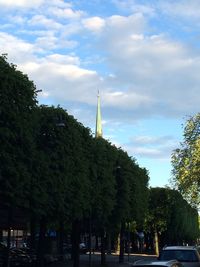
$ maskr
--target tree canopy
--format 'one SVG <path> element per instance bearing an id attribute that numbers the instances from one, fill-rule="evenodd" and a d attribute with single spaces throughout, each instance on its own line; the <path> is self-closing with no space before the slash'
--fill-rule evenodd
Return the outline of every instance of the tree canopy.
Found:
<path id="1" fill-rule="evenodd" d="M 0 198 L 1 202 L 9 206 L 12 204 L 21 205 L 24 203 L 26 198 L 24 192 L 26 192 L 28 182 L 30 179 L 30 172 L 31 156 L 30 158 L 32 143 L 32 117 L 36 104 L 36 89 L 34 83 L 28 79 L 28 77 L 21 72 L 17 70 L 15 65 L 9 64 L 6 60 L 6 55 L 0 57 L 0 138 L 1 142 L 0 151 L 0 160 L 1 164 L 0 171 L 0 181 L 1 185 L 0 192 Z"/>
<path id="2" fill-rule="evenodd" d="M 28 76 L 17 70 L 16 66 L 7 62 L 6 56 L 0 56 L 0 63 L 0 102 L 0 136 L 1 140 L 0 155 L 1 164 L 0 171 L 2 203 L 18 205 L 26 208 L 39 220 L 45 217 L 50 221 L 56 223 L 60 216 L 69 221 L 76 220 L 82 220 L 91 216 L 95 216 L 96 223 L 107 228 L 115 217 L 120 224 L 120 221 L 132 220 L 142 222 L 147 205 L 148 198 L 147 190 L 149 178 L 147 172 L 143 169 L 123 150 L 114 146 L 108 141 L 102 138 L 93 138 L 90 129 L 86 128 L 65 110 L 60 107 L 40 105 L 36 102 L 37 91 L 33 82 L 29 80 Z"/>
<path id="3" fill-rule="evenodd" d="M 177 148 L 172 154 L 173 177 L 172 182 L 173 184 L 183 195 L 192 205 L 199 207 L 200 201 L 200 189 L 199 191 L 200 185 L 200 112 L 187 120 L 184 128 L 183 137 L 183 141 L 180 145 L 180 148 Z"/>
<path id="4" fill-rule="evenodd" d="M 168 188 L 158 188 L 150 188 L 149 194 L 150 193 L 148 214 L 146 218 L 146 231 L 153 232 L 158 232 L 160 239 L 160 245 L 163 246 L 166 244 L 171 245 L 182 244 L 183 242 L 191 244 L 194 244 L 194 240 L 198 238 L 199 234 L 198 213 L 196 209 L 192 207 L 187 202 L 178 191 Z"/>

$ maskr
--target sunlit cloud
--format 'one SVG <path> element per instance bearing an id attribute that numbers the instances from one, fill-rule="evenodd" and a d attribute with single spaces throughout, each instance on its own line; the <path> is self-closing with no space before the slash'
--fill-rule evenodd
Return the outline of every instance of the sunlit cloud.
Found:
<path id="1" fill-rule="evenodd" d="M 48 9 L 49 13 L 59 18 L 72 19 L 78 19 L 82 17 L 85 13 L 84 12 L 79 10 L 77 11 L 75 11 L 70 8 L 63 8 L 53 7 Z"/>
<path id="2" fill-rule="evenodd" d="M 88 18 L 83 20 L 82 22 L 85 28 L 86 28 L 94 32 L 98 32 L 102 30 L 103 30 L 103 29 L 105 25 L 105 20 L 99 17 L 91 17 L 93 18 Z"/>
<path id="3" fill-rule="evenodd" d="M 18 7 L 34 7 L 34 8 L 39 6 L 46 1 L 44 0 L 33 0 L 29 1 L 25 0 L 16 0 L 18 1 L 12 0 L 0 0 L 0 6 L 11 7 L 9 8 Z"/>
<path id="4" fill-rule="evenodd" d="M 52 19 L 50 19 L 46 17 L 43 15 L 36 15 L 32 17 L 29 21 L 29 25 L 32 26 L 40 27 L 44 27 L 48 29 L 53 29 L 57 30 L 62 28 L 62 24 L 61 24 L 57 22 Z"/>
<path id="5" fill-rule="evenodd" d="M 140 95 L 133 92 L 132 92 L 114 91 L 116 92 L 111 92 L 105 93 L 103 94 L 104 104 L 104 105 L 113 106 L 120 108 L 131 109 L 135 108 L 139 106 L 145 105 L 149 105 L 151 102 L 151 101 L 150 97 L 144 95 Z"/>

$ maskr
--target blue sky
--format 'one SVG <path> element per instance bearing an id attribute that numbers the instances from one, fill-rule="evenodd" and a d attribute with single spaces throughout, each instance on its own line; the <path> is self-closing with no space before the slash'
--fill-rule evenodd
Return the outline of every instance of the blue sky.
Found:
<path id="1" fill-rule="evenodd" d="M 103 122 L 103 129 L 104 137 L 125 150 L 136 159 L 140 166 L 148 168 L 150 177 L 150 187 L 169 185 L 171 169 L 170 159 L 172 151 L 181 144 L 183 130 L 182 125 L 188 116 L 199 112 L 200 94 L 200 0 L 90 0 L 75 0 L 71 1 L 55 0 L 0 0 L 0 53 L 7 53 L 9 62 L 16 64 L 20 70 L 26 73 L 29 77 L 42 92 L 38 94 L 39 103 L 64 107 L 68 112 L 94 132 L 97 97 L 97 91 L 100 90 Z"/>

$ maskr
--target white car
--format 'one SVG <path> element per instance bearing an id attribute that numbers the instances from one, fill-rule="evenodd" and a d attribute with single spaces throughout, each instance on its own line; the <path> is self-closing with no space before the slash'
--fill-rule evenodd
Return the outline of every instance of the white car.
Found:
<path id="1" fill-rule="evenodd" d="M 200 267 L 200 255 L 197 247 L 193 246 L 165 246 L 161 251 L 158 260 L 162 260 L 160 261 L 166 260 L 170 260 L 175 259 L 182 263 L 184 267 Z"/>
<path id="2" fill-rule="evenodd" d="M 133 267 L 183 267 L 183 265 L 179 262 L 176 260 L 163 261 L 157 260 L 139 260 L 135 262 L 134 262 L 132 266 Z"/>

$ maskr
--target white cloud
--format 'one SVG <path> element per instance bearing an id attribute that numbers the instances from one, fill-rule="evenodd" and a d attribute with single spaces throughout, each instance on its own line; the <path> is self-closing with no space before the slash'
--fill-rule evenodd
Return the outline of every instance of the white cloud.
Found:
<path id="1" fill-rule="evenodd" d="M 0 0 L 0 6 L 11 7 L 9 8 L 18 7 L 34 7 L 34 8 L 39 6 L 46 1 L 44 0 L 33 0 L 29 1 L 25 0 Z"/>
<path id="2" fill-rule="evenodd" d="M 116 92 L 112 92 L 104 93 L 102 96 L 104 104 L 104 105 L 118 107 L 118 108 L 129 109 L 127 110 L 131 109 L 139 107 L 139 106 L 148 105 L 151 103 L 151 98 L 147 96 L 134 93 L 135 92 L 126 92 L 114 91 Z"/>
<path id="3" fill-rule="evenodd" d="M 105 20 L 99 17 L 93 17 L 89 18 L 82 20 L 82 22 L 85 28 L 86 28 L 94 32 L 98 32 L 102 30 L 103 30 L 103 29 L 105 25 Z"/>
<path id="4" fill-rule="evenodd" d="M 143 31 L 146 21 L 145 23 L 145 19 L 143 15 L 139 13 L 133 15 L 131 15 L 127 17 L 118 15 L 112 15 L 111 17 L 107 18 L 107 26 L 109 31 L 110 29 L 110 33 L 113 32 L 113 34 L 116 34 L 120 32 L 120 36 L 119 37 L 123 36 L 124 34 L 126 35 L 129 33 L 140 33 Z"/>
<path id="5" fill-rule="evenodd" d="M 47 55 L 46 59 L 52 62 L 63 64 L 78 65 L 80 65 L 80 59 L 76 56 L 66 55 L 54 54 L 53 54 L 48 56 Z"/>
<path id="6" fill-rule="evenodd" d="M 58 38 L 54 36 L 51 34 L 46 36 L 40 37 L 39 36 L 36 40 L 36 42 L 35 42 L 38 47 L 45 49 L 48 47 L 48 49 L 52 50 L 58 47 L 57 45 L 58 43 Z"/>
<path id="7" fill-rule="evenodd" d="M 125 10 L 133 13 L 142 13 L 142 14 L 150 16 L 150 17 L 155 16 L 161 15 L 162 17 L 162 14 L 170 16 L 174 16 L 174 18 L 181 17 L 184 19 L 199 19 L 200 15 L 200 2 L 195 0 L 189 0 L 191 1 L 185 0 L 173 1 L 169 0 L 167 1 L 159 0 L 153 1 L 145 0 L 142 4 L 140 0 L 113 0 L 113 1 L 117 7 L 121 10 Z"/>
<path id="8" fill-rule="evenodd" d="M 62 28 L 62 24 L 59 23 L 52 19 L 50 19 L 43 15 L 37 15 L 33 16 L 29 21 L 29 24 L 30 26 L 43 27 L 47 28 L 49 31 L 49 29 L 53 29 L 57 30 Z"/>
<path id="9" fill-rule="evenodd" d="M 74 19 L 78 19 L 82 17 L 85 13 L 83 11 L 77 10 L 79 11 L 74 11 L 74 10 L 68 7 L 69 8 L 60 8 L 56 7 L 52 7 L 48 9 L 49 13 L 59 18 Z"/>
<path id="10" fill-rule="evenodd" d="M 101 48 L 107 56 L 106 60 L 114 75 L 113 85 L 119 86 L 114 90 L 119 90 L 122 85 L 124 94 L 117 103 L 119 107 L 123 104 L 126 109 L 131 108 L 131 102 L 136 107 L 142 107 L 141 111 L 145 109 L 153 113 L 159 109 L 160 115 L 171 115 L 172 113 L 177 115 L 183 113 L 198 112 L 198 103 L 200 100 L 200 96 L 197 92 L 197 86 L 200 82 L 200 78 L 198 72 L 200 65 L 199 55 L 195 54 L 195 50 L 191 51 L 188 46 L 184 46 L 181 42 L 173 41 L 164 35 L 156 35 L 144 36 L 141 27 L 136 23 L 144 18 L 131 16 L 126 18 L 122 17 L 114 17 L 108 19 L 106 31 L 102 32 Z M 151 108 L 147 105 L 137 105 L 137 103 L 145 104 L 147 103 L 151 104 Z M 133 102 L 134 96 L 136 101 Z M 195 93 L 197 97 L 194 99 Z"/>
<path id="11" fill-rule="evenodd" d="M 170 135 L 143 135 L 141 134 L 137 136 L 133 136 L 130 138 L 130 142 L 124 143 L 122 146 L 131 154 L 137 157 L 143 158 L 157 158 L 165 160 L 169 159 L 172 152 L 177 146 L 178 140 L 174 136 Z"/>
<path id="12" fill-rule="evenodd" d="M 63 0 L 51 0 L 51 2 L 48 1 L 50 0 L 45 0 L 48 6 L 52 6 L 62 8 L 66 9 L 64 8 L 72 8 L 72 3 L 70 2 L 66 2 Z"/>
<path id="13" fill-rule="evenodd" d="M 153 5 L 148 0 L 148 3 L 146 4 L 141 4 L 141 1 L 127 0 L 113 0 L 113 3 L 121 10 L 126 10 L 133 13 L 142 13 L 146 15 L 150 15 L 150 16 L 154 15 L 155 11 Z"/>
<path id="14" fill-rule="evenodd" d="M 141 136 L 136 136 L 131 138 L 132 143 L 136 144 L 145 145 L 157 145 L 155 146 L 170 144 L 175 143 L 175 141 L 173 137 L 171 136 L 157 136 L 159 137 L 153 136 L 145 136 L 139 135 Z"/>
<path id="15" fill-rule="evenodd" d="M 33 60 L 33 57 L 32 57 L 35 50 L 35 49 L 34 45 L 28 42 L 22 40 L 9 34 L 2 32 L 0 32 L 0 53 L 7 53 L 8 55 L 8 57 L 12 62 L 17 64 L 17 63 L 25 60 L 28 58 Z"/>
<path id="16" fill-rule="evenodd" d="M 132 40 L 135 41 L 139 41 L 144 40 L 144 35 L 142 34 L 132 34 L 131 37 Z"/>
<path id="17" fill-rule="evenodd" d="M 162 151 L 159 151 L 161 150 L 155 148 L 141 147 L 136 147 L 132 148 L 132 154 L 136 155 L 141 157 L 141 156 L 145 157 L 156 158 L 160 158 L 164 155 L 162 155 Z"/>
<path id="18" fill-rule="evenodd" d="M 77 100 L 77 96 L 79 101 L 85 103 L 94 102 L 94 99 L 92 91 L 94 92 L 95 85 L 98 81 L 98 77 L 95 71 L 84 69 L 75 64 L 79 63 L 76 57 L 63 56 L 53 55 L 42 59 L 38 59 L 38 62 L 33 63 L 28 61 L 25 63 L 19 65 L 20 69 L 29 73 L 30 78 L 36 81 L 36 85 L 38 88 L 42 88 L 47 95 L 52 97 L 57 100 L 57 103 L 63 103 L 67 101 L 73 101 Z"/>
<path id="19" fill-rule="evenodd" d="M 179 41 L 173 41 L 169 36 L 159 32 L 150 32 L 147 17 L 144 16 L 145 12 L 139 12 L 139 7 L 135 13 L 128 16 L 112 15 L 110 17 L 90 16 L 84 11 L 77 9 L 71 4 L 58 0 L 50 2 L 44 1 L 43 12 L 34 12 L 28 13 L 24 16 L 13 16 L 20 27 L 16 30 L 18 37 L 14 36 L 15 30 L 12 34 L 0 33 L 0 48 L 3 53 L 7 52 L 12 61 L 21 66 L 27 66 L 27 70 L 23 68 L 25 72 L 30 71 L 35 81 L 40 84 L 48 90 L 52 91 L 52 85 L 59 87 L 54 92 L 58 99 L 67 99 L 69 95 L 71 100 L 76 101 L 77 95 L 81 95 L 81 101 L 85 101 L 85 104 L 94 104 L 94 93 L 90 95 L 91 91 L 100 88 L 102 92 L 103 104 L 104 108 L 110 107 L 110 115 L 117 117 L 119 113 L 126 118 L 149 116 L 155 115 L 164 116 L 178 116 L 183 113 L 195 112 L 199 106 L 200 96 L 198 92 L 200 80 L 198 70 L 200 66 L 200 56 Z M 31 62 L 38 64 L 42 63 L 43 70 L 39 67 L 33 71 L 28 67 Z M 89 38 L 90 31 L 98 33 L 98 39 L 93 38 L 100 43 L 95 43 Z M 63 91 L 63 83 L 74 93 L 72 94 L 67 93 L 65 98 Z M 51 73 L 51 83 L 48 82 L 48 73 Z M 148 9 L 151 14 L 156 10 L 152 5 L 152 10 Z M 49 15 L 54 11 L 54 18 Z M 106 72 L 101 71 L 106 66 Z M 70 23 L 66 20 L 61 18 L 70 19 Z M 71 55 L 74 48 L 76 53 Z M 31 35 L 32 40 L 27 41 Z M 133 8 L 134 1 L 131 1 Z M 140 10 L 145 10 L 144 6 Z M 97 67 L 97 71 L 93 70 Z"/>
<path id="20" fill-rule="evenodd" d="M 173 2 L 167 1 L 160 1 L 159 5 L 163 13 L 177 17 L 181 17 L 185 19 L 189 18 L 193 20 L 194 19 L 199 19 L 200 17 L 200 2 L 195 0 L 189 0 L 191 1 L 184 0 L 181 0 L 177 1 L 171 1 Z"/>
<path id="21" fill-rule="evenodd" d="M 16 24 L 22 25 L 27 22 L 27 18 L 22 16 L 9 16 L 9 19 L 12 24 L 14 20 L 15 25 Z M 13 27 L 13 24 L 12 25 Z"/>

